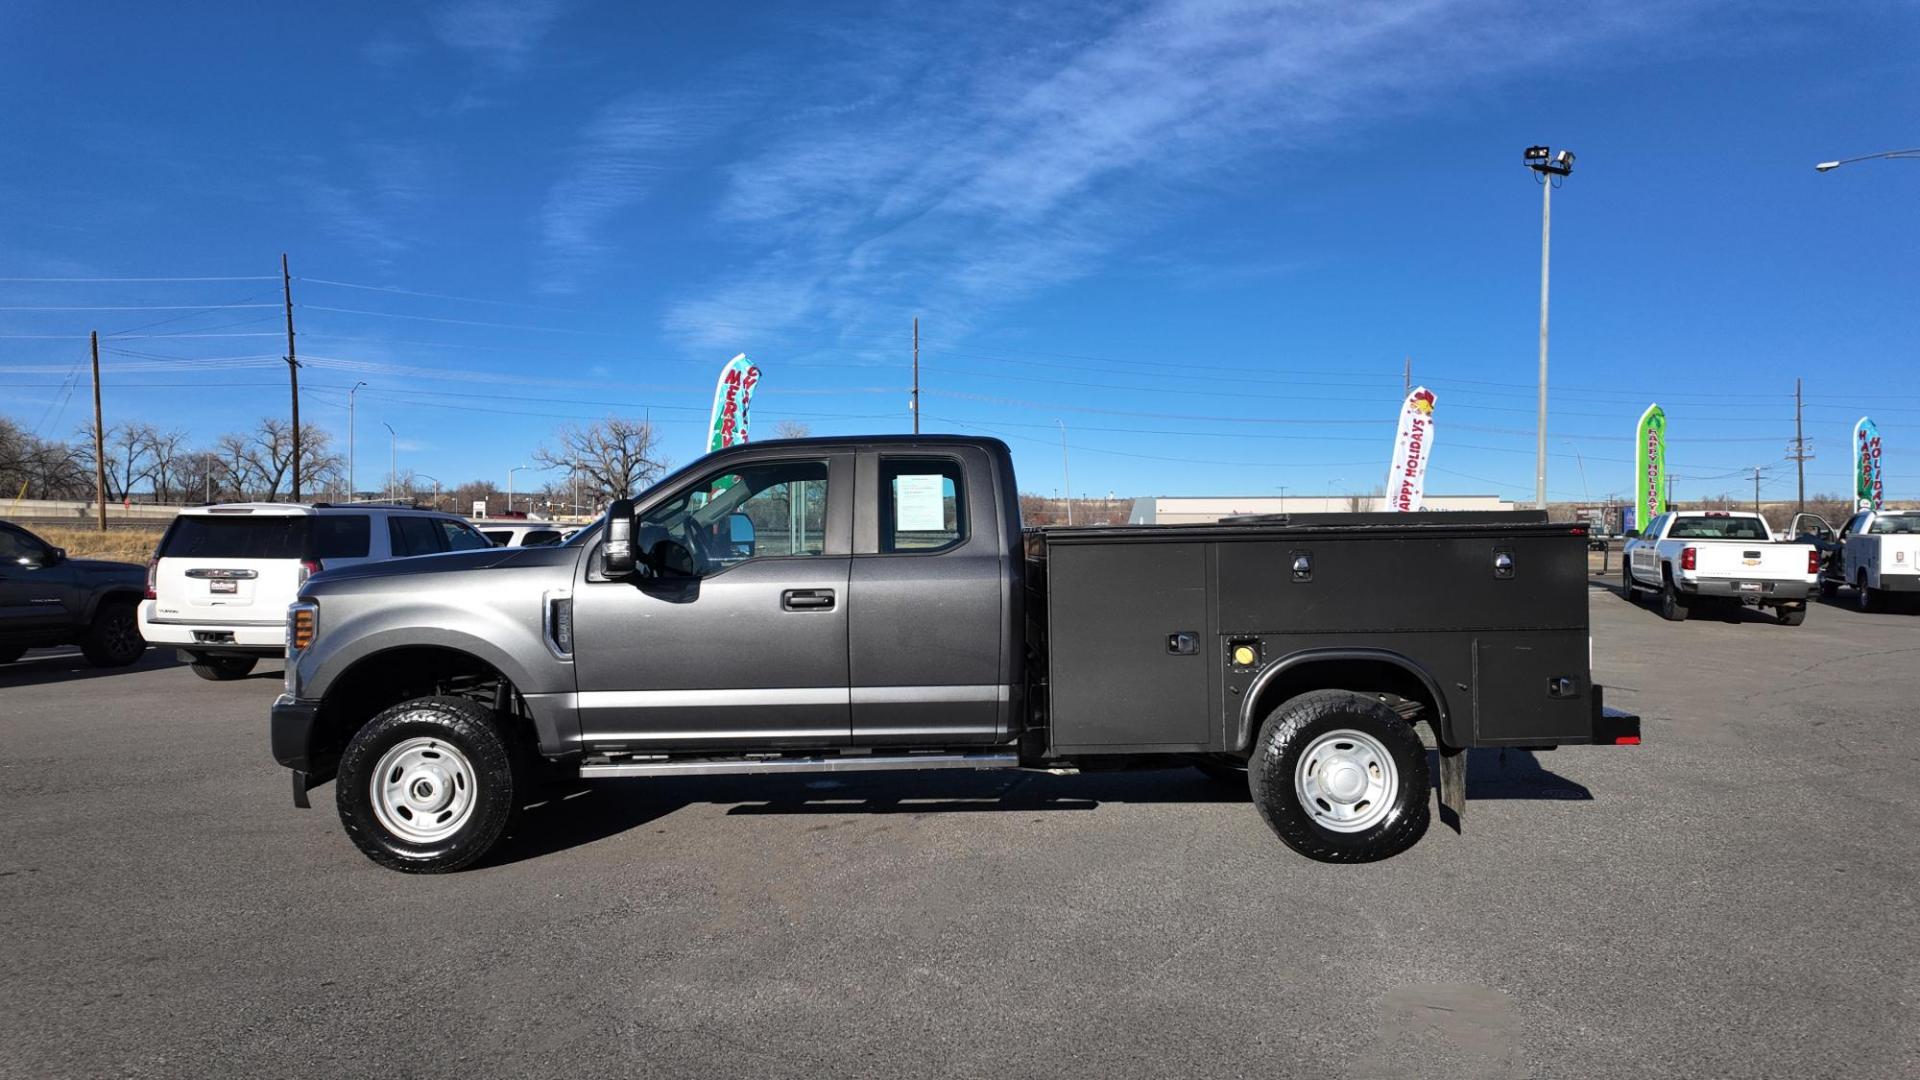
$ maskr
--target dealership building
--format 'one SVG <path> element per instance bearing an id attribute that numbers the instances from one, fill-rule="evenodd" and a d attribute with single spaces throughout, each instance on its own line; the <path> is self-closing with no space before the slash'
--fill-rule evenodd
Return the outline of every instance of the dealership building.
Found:
<path id="1" fill-rule="evenodd" d="M 1130 524 L 1185 524 L 1212 523 L 1229 516 L 1383 511 L 1389 509 L 1385 495 L 1304 495 L 1300 496 L 1190 497 L 1152 497 L 1135 499 L 1128 520 Z M 1492 495 L 1428 495 L 1423 497 L 1423 511 L 1506 511 L 1516 509 L 1515 504 Z"/>

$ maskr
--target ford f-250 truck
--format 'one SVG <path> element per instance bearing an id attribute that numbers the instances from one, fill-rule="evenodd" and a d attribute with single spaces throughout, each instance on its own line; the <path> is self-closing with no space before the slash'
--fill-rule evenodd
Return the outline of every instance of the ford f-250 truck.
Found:
<path id="1" fill-rule="evenodd" d="M 1861 509 L 1836 532 L 1824 520 L 1813 514 L 1798 514 L 1792 523 L 1797 539 L 1817 546 L 1822 563 L 1820 586 L 1823 595 L 1834 597 L 1842 586 L 1852 586 L 1855 605 L 1863 612 L 1883 611 L 1891 598 L 1920 595 L 1920 510 Z"/>
<path id="2" fill-rule="evenodd" d="M 1650 591 L 1661 615 L 1671 621 L 1684 621 L 1695 604 L 1720 603 L 1774 608 L 1781 623 L 1796 627 L 1804 621 L 1819 569 L 1819 552 L 1812 544 L 1775 540 L 1767 522 L 1760 514 L 1734 511 L 1670 511 L 1653 519 L 1644 533 L 1633 533 L 1622 553 L 1622 594 L 1631 601 Z"/>
<path id="3" fill-rule="evenodd" d="M 464 552 L 326 571 L 310 579 L 289 612 L 286 690 L 270 710 L 273 756 L 292 771 L 295 804 L 330 777 L 345 830 L 374 861 L 406 872 L 455 870 L 485 855 L 544 779 L 1023 767 L 1095 769 L 1186 762 L 1243 774 L 1260 813 L 1285 843 L 1316 860 L 1359 861 L 1388 857 L 1415 843 L 1429 824 L 1428 741 L 1439 749 L 1441 804 L 1458 815 L 1465 803 L 1465 748 L 1639 743 L 1639 718 L 1607 709 L 1590 678 L 1585 526 L 1549 525 L 1542 514 L 1325 515 L 1243 525 L 1062 528 L 1023 532 L 1009 451 L 991 438 L 905 437 L 771 441 L 727 448 L 684 467 L 561 546 Z"/>

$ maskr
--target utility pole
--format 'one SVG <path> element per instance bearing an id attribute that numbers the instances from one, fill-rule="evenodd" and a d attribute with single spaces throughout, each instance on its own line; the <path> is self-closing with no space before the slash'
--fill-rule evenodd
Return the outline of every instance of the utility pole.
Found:
<path id="1" fill-rule="evenodd" d="M 283 281 L 287 342 L 287 355 L 285 359 L 289 366 L 291 392 L 292 444 L 292 465 L 291 502 L 300 502 L 302 495 L 301 451 L 298 380 L 298 365 L 295 347 L 295 337 L 287 255 L 283 252 L 282 259 Z"/>
<path id="2" fill-rule="evenodd" d="M 1063 420 L 1056 418 L 1056 422 L 1060 429 L 1061 435 L 1063 462 L 1063 492 L 1065 496 L 1067 524 L 1073 525 L 1073 512 L 1070 479 L 1067 438 Z"/>
<path id="3" fill-rule="evenodd" d="M 104 460 L 104 435 L 99 363 L 98 336 L 96 330 L 90 333 L 94 410 L 94 433 L 96 468 L 96 496 L 98 528 L 103 533 L 107 530 L 106 509 L 106 486 Z"/>
<path id="4" fill-rule="evenodd" d="M 1754 478 L 1754 513 L 1761 514 L 1761 501 L 1760 492 L 1761 488 L 1762 466 L 1754 466 L 1752 470 Z"/>
<path id="5" fill-rule="evenodd" d="M 1803 434 L 1803 413 L 1802 380 L 1796 377 L 1795 408 L 1795 418 L 1796 434 L 1791 453 L 1787 456 L 1796 463 L 1797 473 L 1796 515 L 1805 513 L 1805 462 L 1813 458 Z"/>
<path id="6" fill-rule="evenodd" d="M 382 425 L 390 432 L 390 467 L 387 485 L 387 501 L 392 502 L 395 498 L 395 484 L 397 480 L 397 434 L 390 425 L 383 421 Z"/>
<path id="7" fill-rule="evenodd" d="M 920 431 L 919 351 L 919 321 L 916 315 L 913 320 L 913 383 L 911 408 L 913 413 L 913 433 L 917 435 Z"/>

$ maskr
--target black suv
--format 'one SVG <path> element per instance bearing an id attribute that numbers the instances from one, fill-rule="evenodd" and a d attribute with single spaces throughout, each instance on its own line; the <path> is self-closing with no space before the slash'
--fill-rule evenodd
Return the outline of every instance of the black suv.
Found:
<path id="1" fill-rule="evenodd" d="M 30 648 L 78 644 L 89 663 L 102 667 L 125 666 L 138 660 L 147 647 L 137 625 L 137 608 L 145 589 L 145 568 L 129 563 L 69 558 L 64 550 L 50 545 L 23 528 L 0 520 L 0 664 L 12 663 Z"/>

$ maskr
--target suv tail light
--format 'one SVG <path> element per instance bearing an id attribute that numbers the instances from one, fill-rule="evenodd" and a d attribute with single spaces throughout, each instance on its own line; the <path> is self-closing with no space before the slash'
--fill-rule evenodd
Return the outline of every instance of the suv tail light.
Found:
<path id="1" fill-rule="evenodd" d="M 1697 569 L 1697 548 L 1689 546 L 1682 550 L 1680 566 L 1682 570 L 1691 571 Z"/>
<path id="2" fill-rule="evenodd" d="M 301 564 L 301 570 L 298 583 L 303 584 L 311 577 L 322 572 L 325 566 L 317 559 L 302 559 Z"/>
<path id="3" fill-rule="evenodd" d="M 1808 552 L 1808 560 L 1807 573 L 1812 574 L 1818 574 L 1821 569 L 1821 556 L 1817 548 Z"/>
<path id="4" fill-rule="evenodd" d="M 159 559 L 157 556 L 149 561 L 144 595 L 144 599 L 151 600 L 157 599 L 156 587 L 157 569 Z"/>

